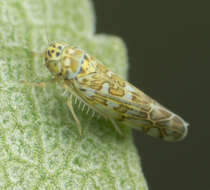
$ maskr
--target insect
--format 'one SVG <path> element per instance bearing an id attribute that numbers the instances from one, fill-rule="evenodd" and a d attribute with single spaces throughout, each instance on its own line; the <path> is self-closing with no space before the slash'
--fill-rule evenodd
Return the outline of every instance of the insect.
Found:
<path id="1" fill-rule="evenodd" d="M 80 136 L 82 133 L 81 124 L 74 111 L 71 97 L 74 96 L 95 112 L 107 119 L 109 119 L 118 132 L 121 133 L 117 123 L 121 123 L 132 128 L 142 131 L 149 135 L 168 141 L 177 141 L 181 140 L 186 136 L 188 123 L 181 118 L 164 107 L 128 82 L 124 80 L 105 66 L 98 60 L 81 49 L 72 46 L 65 43 L 52 43 L 46 50 L 42 55 L 43 55 L 45 61 L 45 65 L 55 78 L 54 80 L 64 87 L 70 94 L 67 99 L 67 104 L 77 125 Z"/>

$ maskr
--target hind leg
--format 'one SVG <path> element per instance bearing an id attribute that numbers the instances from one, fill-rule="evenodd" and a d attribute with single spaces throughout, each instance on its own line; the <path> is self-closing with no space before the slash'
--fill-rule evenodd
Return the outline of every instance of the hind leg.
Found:
<path id="1" fill-rule="evenodd" d="M 82 136 L 82 131 L 80 122 L 75 113 L 72 105 L 72 101 L 69 97 L 67 100 L 68 109 L 69 108 L 76 123 L 79 133 L 80 136 Z"/>
<path id="2" fill-rule="evenodd" d="M 114 119 L 110 118 L 109 119 L 118 133 L 119 133 L 119 135 L 123 137 L 124 136 L 122 132 L 116 123 Z"/>

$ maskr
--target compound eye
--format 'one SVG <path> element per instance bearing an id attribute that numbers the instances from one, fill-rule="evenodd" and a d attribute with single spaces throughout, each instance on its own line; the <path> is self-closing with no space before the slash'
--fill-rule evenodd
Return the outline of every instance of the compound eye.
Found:
<path id="1" fill-rule="evenodd" d="M 56 55 L 57 58 L 60 54 L 60 52 L 57 52 Z"/>
<path id="2" fill-rule="evenodd" d="M 51 57 L 51 53 L 49 49 L 48 52 L 48 56 Z"/>

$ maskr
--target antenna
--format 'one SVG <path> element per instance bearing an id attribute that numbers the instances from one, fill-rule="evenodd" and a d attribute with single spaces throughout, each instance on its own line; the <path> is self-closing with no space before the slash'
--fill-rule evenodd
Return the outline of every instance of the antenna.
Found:
<path id="1" fill-rule="evenodd" d="M 44 20 L 44 26 L 45 36 L 47 40 L 48 45 L 50 45 L 50 41 L 48 37 L 49 36 L 48 33 L 49 35 L 47 28 L 46 20 Z"/>

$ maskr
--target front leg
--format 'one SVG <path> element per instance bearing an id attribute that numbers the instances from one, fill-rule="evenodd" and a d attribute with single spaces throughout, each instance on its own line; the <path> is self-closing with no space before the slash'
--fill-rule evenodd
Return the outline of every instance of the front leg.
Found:
<path id="1" fill-rule="evenodd" d="M 52 83 L 59 82 L 60 80 L 57 76 L 56 78 L 45 80 L 47 81 L 41 82 L 32 82 L 23 80 L 19 81 L 24 84 L 24 85 L 38 87 L 45 87 L 47 84 Z"/>
<path id="2" fill-rule="evenodd" d="M 21 80 L 23 81 L 19 81 L 25 85 L 29 86 L 40 87 L 45 87 L 46 86 L 46 82 L 33 82 L 27 81 Z"/>

